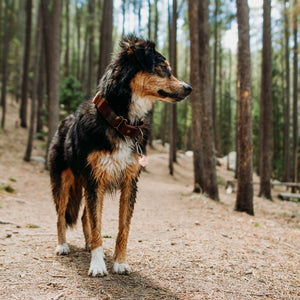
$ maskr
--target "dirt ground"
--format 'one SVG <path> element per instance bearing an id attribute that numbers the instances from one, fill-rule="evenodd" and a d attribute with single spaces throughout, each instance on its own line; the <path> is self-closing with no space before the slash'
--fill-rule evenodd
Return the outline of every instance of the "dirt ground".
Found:
<path id="1" fill-rule="evenodd" d="M 133 271 L 129 276 L 111 274 L 112 258 L 118 223 L 118 197 L 107 197 L 104 204 L 103 225 L 104 246 L 109 274 L 103 278 L 92 278 L 87 275 L 89 265 L 90 253 L 84 250 L 84 241 L 80 221 L 74 229 L 67 232 L 67 237 L 71 250 L 70 255 L 59 257 L 54 254 L 57 240 L 56 235 L 56 216 L 50 193 L 48 172 L 44 170 L 43 163 L 34 161 L 27 163 L 23 161 L 28 130 L 17 127 L 17 106 L 10 101 L 8 105 L 8 113 L 6 130 L 0 132 L 0 210 L 0 299 L 300 299 L 300 203 L 284 202 L 277 198 L 279 187 L 273 190 L 274 202 L 257 198 L 257 185 L 255 189 L 255 217 L 234 211 L 235 193 L 227 195 L 224 186 L 220 185 L 220 204 L 210 200 L 204 196 L 191 193 L 193 185 L 192 159 L 180 153 L 176 166 L 174 178 L 168 175 L 168 155 L 166 150 L 159 147 L 149 153 L 149 165 L 139 180 L 139 191 L 129 238 L 128 253 L 128 261 Z M 217 171 L 221 183 L 232 178 L 233 173 L 220 166 Z M 44 156 L 45 142 L 36 141 L 33 156 Z M 3 190 L 8 185 L 16 190 L 12 193 Z"/>

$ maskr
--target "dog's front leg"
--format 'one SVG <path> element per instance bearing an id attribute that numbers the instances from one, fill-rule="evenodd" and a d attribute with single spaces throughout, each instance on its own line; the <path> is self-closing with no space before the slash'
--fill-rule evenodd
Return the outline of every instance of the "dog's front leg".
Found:
<path id="1" fill-rule="evenodd" d="M 87 187 L 86 194 L 86 207 L 88 216 L 88 220 L 90 224 L 90 240 L 91 260 L 90 267 L 88 273 L 88 275 L 96 277 L 103 276 L 107 276 L 107 271 L 106 266 L 104 260 L 104 253 L 102 245 L 101 228 L 101 222 L 103 202 L 105 190 L 101 187 L 97 187 L 99 188 L 90 190 Z"/>
<path id="2" fill-rule="evenodd" d="M 120 274 L 130 274 L 131 270 L 126 260 L 127 242 L 128 238 L 131 219 L 133 212 L 136 198 L 137 184 L 137 178 L 130 180 L 123 180 L 121 187 L 121 193 L 119 211 L 119 231 L 116 242 L 114 258 L 115 262 L 114 261 L 113 272 Z"/>

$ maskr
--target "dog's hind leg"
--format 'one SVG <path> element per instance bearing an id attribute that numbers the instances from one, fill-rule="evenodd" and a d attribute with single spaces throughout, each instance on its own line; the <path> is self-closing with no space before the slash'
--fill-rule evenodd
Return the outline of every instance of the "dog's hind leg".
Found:
<path id="1" fill-rule="evenodd" d="M 90 242 L 89 237 L 90 239 L 90 226 L 88 218 L 87 211 L 86 207 L 84 207 L 84 209 L 81 220 L 82 220 L 82 226 L 85 239 L 85 242 L 86 250 L 90 250 Z"/>
<path id="2" fill-rule="evenodd" d="M 64 255 L 69 254 L 70 250 L 68 245 L 66 241 L 66 212 L 69 199 L 70 189 L 74 181 L 74 177 L 72 171 L 69 169 L 67 169 L 62 172 L 61 177 L 61 185 L 58 194 L 56 197 L 55 201 L 57 209 L 57 225 L 58 241 L 58 245 L 55 251 L 56 255 Z"/>
<path id="3" fill-rule="evenodd" d="M 104 260 L 104 253 L 102 245 L 101 228 L 101 223 L 103 202 L 105 190 L 101 185 L 97 188 L 86 187 L 86 205 L 87 219 L 89 223 L 90 231 L 89 242 L 90 240 L 91 260 L 90 267 L 88 273 L 88 275 L 95 277 L 107 276 L 107 271 L 106 266 Z"/>
<path id="4" fill-rule="evenodd" d="M 127 244 L 130 226 L 132 216 L 135 202 L 136 198 L 137 186 L 137 178 L 128 178 L 126 175 L 122 182 L 121 187 L 121 193 L 119 211 L 119 230 L 116 242 L 114 258 L 114 262 L 113 271 L 119 274 L 130 274 L 131 270 L 126 260 Z"/>

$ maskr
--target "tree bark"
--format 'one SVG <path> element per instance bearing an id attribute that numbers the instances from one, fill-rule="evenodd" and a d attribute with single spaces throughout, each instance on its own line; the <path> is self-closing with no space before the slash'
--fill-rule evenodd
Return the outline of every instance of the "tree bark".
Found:
<path id="1" fill-rule="evenodd" d="M 70 25 L 69 8 L 69 1 L 71 0 L 65 0 L 65 2 L 66 8 L 65 6 L 66 12 L 66 46 L 65 57 L 64 68 L 65 68 L 64 72 L 64 76 L 67 77 L 68 77 L 70 72 L 69 71 L 69 54 L 70 34 Z M 79 52 L 79 49 L 78 50 Z"/>
<path id="2" fill-rule="evenodd" d="M 271 4 L 270 0 L 263 0 L 263 38 L 262 61 L 261 92 L 260 130 L 261 136 L 260 143 L 261 141 L 260 160 L 260 189 L 259 196 L 272 200 L 271 193 L 271 184 L 270 182 L 272 170 L 271 156 L 272 144 L 272 56 L 271 33 Z"/>
<path id="3" fill-rule="evenodd" d="M 88 65 L 87 82 L 87 86 L 86 95 L 91 96 L 93 88 L 94 88 L 95 81 L 93 80 L 94 76 L 94 31 L 95 11 L 95 0 L 90 0 L 88 3 L 88 33 L 89 37 L 88 42 L 88 47 L 89 51 L 88 58 Z"/>
<path id="4" fill-rule="evenodd" d="M 112 50 L 112 36 L 113 8 L 113 0 L 104 0 L 104 4 L 103 11 L 101 26 L 101 35 L 99 51 L 99 57 L 98 80 L 100 80 L 103 75 L 108 64 L 110 63 Z"/>
<path id="5" fill-rule="evenodd" d="M 254 215 L 253 204 L 253 153 L 252 130 L 251 103 L 251 67 L 249 38 L 249 10 L 247 0 L 237 0 L 238 40 L 238 105 L 237 128 L 238 166 L 238 189 L 236 201 L 235 210 L 245 212 L 251 215 Z"/>
<path id="6" fill-rule="evenodd" d="M 27 128 L 27 108 L 28 86 L 28 76 L 30 57 L 31 32 L 32 14 L 32 0 L 27 0 L 26 5 L 26 14 L 27 18 L 26 25 L 26 33 L 25 52 L 24 56 L 23 73 L 22 90 L 21 101 L 20 111 L 21 127 Z"/>
<path id="7" fill-rule="evenodd" d="M 289 52 L 289 33 L 288 14 L 288 10 L 286 5 L 286 1 L 284 1 L 285 5 L 284 12 L 284 27 L 285 45 L 285 69 L 286 67 L 285 74 L 286 88 L 285 93 L 284 116 L 284 179 L 285 183 L 290 181 L 290 66 L 289 59 L 290 61 Z"/>
<path id="8" fill-rule="evenodd" d="M 216 97 L 217 83 L 217 60 L 218 40 L 218 24 L 217 20 L 219 9 L 219 0 L 215 0 L 214 21 L 214 45 L 213 72 L 213 77 L 212 98 L 212 105 L 213 123 L 214 137 L 214 141 L 215 145 L 218 145 L 217 120 L 217 113 L 216 115 L 217 109 Z"/>
<path id="9" fill-rule="evenodd" d="M 199 193 L 204 191 L 203 164 L 203 156 L 201 130 L 201 109 L 200 86 L 200 77 L 199 38 L 198 15 L 199 5 L 197 0 L 189 0 L 189 17 L 190 39 L 191 43 L 190 48 L 190 63 L 191 61 L 190 81 L 193 88 L 193 91 L 191 95 L 192 113 L 192 126 L 193 148 L 193 158 L 194 180 L 194 190 L 192 191 Z"/>
<path id="10" fill-rule="evenodd" d="M 48 136 L 47 153 L 49 148 L 50 143 L 56 131 L 59 119 L 59 73 L 60 51 L 60 32 L 61 28 L 60 24 L 61 16 L 61 0 L 53 0 L 53 4 L 51 18 L 51 43 L 48 44 L 49 50 L 49 55 L 48 59 L 49 65 L 48 64 L 49 70 L 48 69 L 49 80 L 48 111 Z"/>
<path id="11" fill-rule="evenodd" d="M 298 182 L 298 91 L 298 53 L 297 28 L 298 24 L 297 19 L 297 0 L 294 0 L 293 15 L 293 31 L 294 43 L 293 70 L 293 178 L 295 183 Z M 297 187 L 293 187 L 293 192 L 297 191 Z"/>
<path id="12" fill-rule="evenodd" d="M 31 157 L 33 143 L 34 135 L 34 127 L 36 111 L 36 97 L 38 89 L 39 66 L 40 61 L 41 45 L 41 29 L 42 24 L 41 13 L 41 7 L 39 7 L 38 10 L 37 25 L 35 43 L 35 48 L 34 59 L 35 65 L 34 63 L 33 78 L 33 83 L 31 99 L 31 107 L 30 126 L 29 130 L 26 150 L 24 158 L 25 161 L 30 161 Z"/>
<path id="13" fill-rule="evenodd" d="M 217 179 L 216 170 L 216 163 L 214 139 L 214 135 L 212 117 L 211 89 L 210 78 L 210 60 L 209 37 L 209 0 L 199 1 L 199 9 L 198 13 L 199 19 L 199 47 L 200 73 L 200 86 L 202 130 L 203 152 L 203 170 L 205 170 L 204 183 L 204 192 L 212 199 L 217 201 L 219 200 Z"/>
<path id="14" fill-rule="evenodd" d="M 8 67 L 8 59 L 9 47 L 11 31 L 11 27 L 8 20 L 9 10 L 9 1 L 7 0 L 5 2 L 5 7 L 4 12 L 5 16 L 4 23 L 4 29 L 3 27 L 4 33 L 3 53 L 2 70 L 2 79 L 1 96 L 2 116 L 1 123 L 1 127 L 4 128 L 5 127 L 6 107 L 6 91 L 7 87 Z M 12 16 L 10 19 L 12 20 Z"/>

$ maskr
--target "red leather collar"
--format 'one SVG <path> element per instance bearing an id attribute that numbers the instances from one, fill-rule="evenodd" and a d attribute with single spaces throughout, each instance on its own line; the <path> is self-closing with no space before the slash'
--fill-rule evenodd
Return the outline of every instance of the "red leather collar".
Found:
<path id="1" fill-rule="evenodd" d="M 108 104 L 102 96 L 98 93 L 97 93 L 93 100 L 93 102 L 97 108 L 97 109 L 101 115 L 105 118 L 110 125 L 118 131 L 121 135 L 128 136 L 132 138 L 139 136 L 143 134 L 142 130 L 145 126 L 144 122 L 142 122 L 137 126 L 135 126 L 128 124 L 128 120 L 126 119 L 122 116 L 117 116 L 114 111 L 110 108 Z"/>

